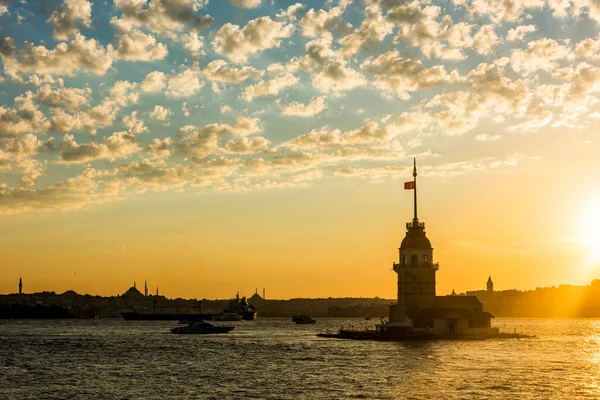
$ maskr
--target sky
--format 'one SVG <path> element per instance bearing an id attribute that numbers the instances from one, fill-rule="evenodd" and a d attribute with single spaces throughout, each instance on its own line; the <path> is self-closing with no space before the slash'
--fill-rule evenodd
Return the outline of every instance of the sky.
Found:
<path id="1" fill-rule="evenodd" d="M 25 292 L 47 291 L 117 295 L 136 283 L 170 297 L 223 298 L 266 291 L 267 298 L 318 297 L 396 297 L 396 275 L 391 269 L 412 213 L 412 192 L 403 190 L 403 182 L 411 180 L 413 157 L 418 165 L 419 218 L 425 225 L 439 265 L 437 295 L 484 288 L 489 275 L 498 289 L 526 289 L 563 284 L 583 285 L 600 276 L 600 146 L 597 138 L 600 121 L 600 4 L 593 0 L 327 0 L 323 1 L 243 0 L 50 0 L 46 1 L 0 0 L 0 293 L 14 293 L 22 276 Z"/>

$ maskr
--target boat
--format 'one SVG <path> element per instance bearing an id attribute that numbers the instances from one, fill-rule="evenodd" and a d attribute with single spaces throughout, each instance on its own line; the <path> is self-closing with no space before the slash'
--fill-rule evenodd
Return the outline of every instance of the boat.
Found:
<path id="1" fill-rule="evenodd" d="M 399 322 L 389 323 L 384 321 L 381 323 L 376 325 L 376 340 L 388 340 L 392 341 L 413 340 L 433 339 L 433 332 L 426 328 L 413 328 L 412 325 L 406 322 Z"/>
<path id="2" fill-rule="evenodd" d="M 297 315 L 292 318 L 292 321 L 296 322 L 296 324 L 315 324 L 317 321 L 308 316 L 304 315 Z"/>
<path id="3" fill-rule="evenodd" d="M 218 314 L 212 317 L 213 322 L 214 321 L 240 321 L 242 320 L 242 316 L 240 314 L 236 313 L 226 312 L 228 313 L 224 313 Z"/>
<path id="4" fill-rule="evenodd" d="M 257 315 L 256 308 L 248 303 L 245 297 L 239 297 L 239 293 L 237 293 L 235 298 L 229 300 L 228 307 L 220 314 L 233 313 L 238 314 L 242 319 L 247 321 L 251 321 L 255 320 Z"/>
<path id="5" fill-rule="evenodd" d="M 368 327 L 364 328 L 350 327 L 341 327 L 338 333 L 321 333 L 317 334 L 318 337 L 327 338 L 332 338 L 358 340 L 393 341 L 412 341 L 433 339 L 433 333 L 427 329 L 413 328 L 409 323 L 401 322 L 390 323 L 384 321 L 375 325 L 375 329 Z"/>
<path id="6" fill-rule="evenodd" d="M 229 332 L 235 328 L 232 326 L 216 326 L 204 321 L 194 321 L 190 322 L 188 321 L 186 326 L 182 326 L 176 327 L 171 329 L 171 333 L 178 334 L 212 334 L 225 333 Z"/>

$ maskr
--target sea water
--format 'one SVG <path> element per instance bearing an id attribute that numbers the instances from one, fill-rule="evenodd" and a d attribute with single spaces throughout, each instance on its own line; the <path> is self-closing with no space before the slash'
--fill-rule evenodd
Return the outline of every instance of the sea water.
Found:
<path id="1" fill-rule="evenodd" d="M 177 322 L 105 320 L 24 320 L 0 321 L 0 399 L 368 399 L 600 399 L 600 320 L 580 319 L 495 319 L 492 324 L 507 332 L 517 332 L 535 335 L 533 339 L 507 339 L 476 341 L 374 342 L 317 338 L 316 332 L 337 331 L 341 325 L 368 326 L 377 321 L 330 319 L 319 319 L 316 325 L 296 325 L 289 319 L 259 319 L 253 322 L 245 321 L 220 324 L 236 326 L 230 333 L 217 335 L 174 335 L 167 333 Z"/>

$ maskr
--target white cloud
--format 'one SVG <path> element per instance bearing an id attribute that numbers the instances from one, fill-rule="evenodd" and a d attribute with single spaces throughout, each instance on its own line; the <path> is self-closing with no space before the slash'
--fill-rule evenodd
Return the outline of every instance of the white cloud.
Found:
<path id="1" fill-rule="evenodd" d="M 173 153 L 172 149 L 170 149 L 171 142 L 171 138 L 169 137 L 162 139 L 156 138 L 152 139 L 152 141 L 148 146 L 146 150 L 152 158 L 166 158 L 170 157 Z"/>
<path id="2" fill-rule="evenodd" d="M 261 4 L 261 0 L 229 0 L 229 3 L 235 6 L 248 9 L 251 8 L 256 8 L 260 6 Z"/>
<path id="3" fill-rule="evenodd" d="M 27 45 L 23 48 L 8 55 L 1 53 L 5 72 L 10 76 L 15 77 L 23 73 L 33 73 L 55 75 L 72 75 L 80 70 L 98 75 L 104 75 L 112 64 L 112 58 L 105 48 L 94 39 L 88 39 L 77 33 L 74 39 L 68 43 L 59 43 L 54 49 L 50 50 L 42 46 Z"/>
<path id="4" fill-rule="evenodd" d="M 166 95 L 170 97 L 190 97 L 196 93 L 204 86 L 204 82 L 200 81 L 197 71 L 191 69 L 187 69 L 174 76 L 169 77 L 167 85 Z"/>
<path id="5" fill-rule="evenodd" d="M 344 11 L 352 1 L 350 0 L 341 0 L 339 6 L 333 7 L 328 10 L 321 9 L 317 11 L 311 8 L 301 19 L 299 23 L 302 29 L 302 35 L 305 36 L 312 37 L 323 36 L 330 39 L 332 38 L 331 31 L 339 25 Z"/>
<path id="6" fill-rule="evenodd" d="M 100 184 L 87 174 L 87 170 L 83 174 L 52 185 L 37 189 L 15 189 L 0 185 L 0 213 L 7 214 L 11 214 L 33 210 L 60 210 L 79 209 L 91 204 L 117 199 L 119 195 L 118 185 L 110 183 Z"/>
<path id="7" fill-rule="evenodd" d="M 538 28 L 534 25 L 521 25 L 516 27 L 509 30 L 507 34 L 506 41 L 523 41 L 526 34 L 536 32 Z"/>
<path id="8" fill-rule="evenodd" d="M 306 117 L 313 116 L 322 112 L 327 108 L 324 97 L 319 97 L 313 99 L 307 104 L 297 102 L 293 102 L 285 104 L 281 103 L 281 101 L 277 99 L 276 103 L 281 110 L 283 115 L 294 116 L 299 116 Z"/>
<path id="9" fill-rule="evenodd" d="M 586 58 L 595 61 L 600 60 L 600 39 L 587 38 L 579 42 L 575 48 L 574 53 L 576 57 Z"/>
<path id="10" fill-rule="evenodd" d="M 166 85 L 166 76 L 163 72 L 155 71 L 148 74 L 141 83 L 140 87 L 143 92 L 158 92 L 162 90 Z"/>
<path id="11" fill-rule="evenodd" d="M 541 10 L 546 4 L 546 0 L 515 0 L 508 2 L 489 0 L 461 0 L 460 2 L 455 0 L 454 4 L 461 4 L 465 6 L 471 19 L 480 19 L 485 16 L 489 17 L 493 22 L 497 23 L 502 21 L 511 22 L 516 22 L 529 10 Z"/>
<path id="12" fill-rule="evenodd" d="M 161 43 L 157 43 L 155 37 L 150 34 L 145 34 L 138 30 L 132 30 L 128 34 L 120 35 L 117 46 L 114 50 L 111 44 L 108 46 L 108 50 L 114 57 L 130 61 L 151 61 L 164 59 L 168 54 L 167 47 Z"/>
<path id="13" fill-rule="evenodd" d="M 276 14 L 276 17 L 279 19 L 294 21 L 297 19 L 297 15 L 298 11 L 306 6 L 301 3 L 296 3 L 294 4 L 289 6 L 285 11 L 283 10 Z"/>
<path id="14" fill-rule="evenodd" d="M 342 46 L 341 53 L 344 57 L 349 57 L 382 41 L 393 32 L 394 25 L 382 16 L 380 7 L 376 4 L 371 4 L 365 8 L 365 16 L 359 28 L 358 28 L 348 35 L 343 37 L 339 41 Z"/>
<path id="15" fill-rule="evenodd" d="M 186 126 L 180 129 L 181 134 L 176 144 L 180 151 L 184 154 L 199 157 L 203 157 L 209 154 L 213 154 L 218 152 L 220 138 L 226 135 L 232 135 L 241 137 L 245 137 L 262 131 L 262 127 L 258 118 L 237 117 L 235 125 L 232 126 L 228 124 L 209 124 L 202 127 Z M 243 141 L 238 143 L 244 143 Z"/>
<path id="16" fill-rule="evenodd" d="M 173 114 L 173 112 L 168 108 L 163 107 L 159 105 L 155 105 L 154 110 L 150 113 L 150 117 L 157 120 L 164 121 L 165 121 L 170 118 Z"/>
<path id="17" fill-rule="evenodd" d="M 193 31 L 187 34 L 182 34 L 180 37 L 181 42 L 184 44 L 184 48 L 189 51 L 193 55 L 197 55 L 201 54 L 201 51 L 204 45 L 203 41 L 203 37 L 199 36 L 200 35 L 196 32 Z"/>
<path id="18" fill-rule="evenodd" d="M 499 40 L 494 30 L 494 25 L 483 25 L 480 29 L 474 36 L 474 44 L 476 49 L 479 54 L 485 55 L 489 55 L 495 53 L 496 46 Z"/>
<path id="19" fill-rule="evenodd" d="M 558 43 L 555 40 L 547 38 L 541 38 L 528 43 L 526 50 L 516 50 L 511 54 L 510 61 L 513 68 L 518 72 L 530 73 L 540 69 L 549 71 L 554 69 L 558 66 L 555 61 L 563 59 L 570 58 L 572 51 L 567 47 Z"/>
<path id="20" fill-rule="evenodd" d="M 137 103 L 139 99 L 138 84 L 127 81 L 117 81 L 110 90 L 111 100 L 116 104 L 123 107 L 128 105 Z"/>
<path id="21" fill-rule="evenodd" d="M 53 108 L 63 108 L 72 111 L 76 111 L 85 106 L 89 105 L 89 102 L 92 92 L 91 88 L 66 88 L 62 87 L 58 88 L 53 88 L 47 84 L 43 84 L 37 92 L 35 96 L 38 101 Z"/>
<path id="22" fill-rule="evenodd" d="M 22 157 L 34 155 L 44 151 L 51 151 L 54 149 L 52 137 L 44 141 L 40 140 L 36 135 L 30 134 L 26 134 L 17 137 L 5 138 L 0 142 L 0 158 L 9 156 L 14 157 Z"/>
<path id="23" fill-rule="evenodd" d="M 124 116 L 122 120 L 125 126 L 127 127 L 130 134 L 137 135 L 149 130 L 142 120 L 137 119 L 138 112 L 134 110 L 131 114 Z"/>
<path id="24" fill-rule="evenodd" d="M 106 159 L 111 161 L 117 158 L 121 158 L 136 153 L 142 149 L 134 142 L 134 136 L 126 132 L 116 132 L 106 139 L 104 143 L 100 144 L 92 142 L 82 144 L 78 144 L 74 139 L 73 135 L 66 134 L 64 137 L 58 162 L 65 163 L 83 163 L 99 159 Z"/>
<path id="25" fill-rule="evenodd" d="M 253 67 L 245 66 L 241 68 L 230 67 L 227 62 L 223 60 L 215 60 L 210 62 L 202 72 L 204 76 L 213 81 L 224 83 L 232 83 L 236 84 L 241 83 L 253 75 L 259 73 Z"/>
<path id="26" fill-rule="evenodd" d="M 315 88 L 322 92 L 338 92 L 350 90 L 367 82 L 360 73 L 348 67 L 343 60 L 331 60 L 324 65 L 321 71 L 313 76 L 312 83 Z"/>
<path id="27" fill-rule="evenodd" d="M 278 76 L 269 80 L 259 82 L 259 83 L 252 85 L 246 87 L 242 95 L 245 101 L 250 102 L 255 98 L 269 96 L 278 95 L 280 91 L 296 84 L 300 80 L 295 76 L 289 73 L 282 76 Z"/>
<path id="28" fill-rule="evenodd" d="M 198 31 L 212 24 L 214 20 L 209 15 L 197 15 L 201 8 L 205 6 L 208 1 L 202 0 L 149 0 L 126 0 L 114 0 L 114 5 L 122 11 L 121 18 L 113 17 L 110 22 L 118 29 L 122 31 L 127 32 L 137 27 L 144 27 L 154 32 L 162 34 L 172 32 L 180 32 L 187 28 Z"/>
<path id="29" fill-rule="evenodd" d="M 280 46 L 281 39 L 286 38 L 291 36 L 294 30 L 293 25 L 280 22 L 273 21 L 268 17 L 260 17 L 250 21 L 242 29 L 237 25 L 229 23 L 224 24 L 216 33 L 212 44 L 215 51 L 219 54 L 225 55 L 232 61 L 236 63 L 245 63 L 248 57 L 264 50 Z"/>
<path id="30" fill-rule="evenodd" d="M 54 38 L 57 40 L 67 40 L 75 36 L 79 32 L 77 28 L 77 22 L 81 23 L 84 27 L 90 27 L 92 22 L 91 16 L 92 8 L 92 4 L 87 0 L 64 0 L 62 5 L 58 10 L 54 11 L 48 21 L 54 30 Z"/>
<path id="31" fill-rule="evenodd" d="M 225 147 L 229 152 L 243 154 L 250 154 L 259 152 L 267 149 L 271 142 L 265 138 L 261 136 L 256 136 L 254 137 L 244 137 L 232 139 L 226 143 Z"/>
<path id="32" fill-rule="evenodd" d="M 34 96 L 32 92 L 28 91 L 14 99 L 15 107 L 8 107 L 0 106 L 0 137 L 11 137 L 26 133 L 39 132 L 47 132 L 51 127 L 51 123 L 39 109 L 34 101 Z"/>
<path id="33" fill-rule="evenodd" d="M 420 60 L 409 58 L 403 58 L 397 50 L 393 50 L 376 58 L 369 58 L 365 60 L 361 66 L 363 70 L 375 78 L 374 85 L 378 88 L 391 94 L 394 94 L 404 99 L 410 99 L 409 93 L 420 89 L 436 87 L 446 83 L 458 80 L 458 74 L 455 70 L 452 75 L 448 73 L 443 65 L 439 65 L 429 68 L 425 68 Z"/>
<path id="34" fill-rule="evenodd" d="M 390 21 L 399 26 L 399 32 L 396 41 L 407 40 L 414 46 L 419 46 L 428 44 L 437 41 L 441 34 L 443 27 L 437 20 L 441 12 L 441 7 L 429 5 L 421 9 L 421 5 L 417 0 L 409 3 L 401 3 L 390 9 L 386 16 Z"/>

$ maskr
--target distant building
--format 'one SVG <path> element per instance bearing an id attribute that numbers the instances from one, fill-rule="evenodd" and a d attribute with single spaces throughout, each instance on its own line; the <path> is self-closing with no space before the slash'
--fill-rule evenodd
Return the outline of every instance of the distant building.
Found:
<path id="1" fill-rule="evenodd" d="M 488 277 L 487 286 L 487 292 L 491 294 L 494 290 L 493 286 L 493 282 L 491 278 L 491 276 Z"/>
<path id="2" fill-rule="evenodd" d="M 497 332 L 497 328 L 491 328 L 491 314 L 483 311 L 483 304 L 474 296 L 457 296 L 453 290 L 453 295 L 447 296 L 436 296 L 436 273 L 439 268 L 439 264 L 433 262 L 433 249 L 430 242 L 425 233 L 425 224 L 419 221 L 417 214 L 417 190 L 416 181 L 417 173 L 415 160 L 413 172 L 414 181 L 405 183 L 405 189 L 414 190 L 414 217 L 412 221 L 406 224 L 407 231 L 399 249 L 399 263 L 393 263 L 393 270 L 398 274 L 398 297 L 397 304 L 390 307 L 390 322 L 400 322 L 409 319 L 414 327 L 429 328 L 436 334 L 468 334 Z"/>
<path id="3" fill-rule="evenodd" d="M 134 286 L 130 288 L 127 291 L 121 295 L 122 299 L 129 301 L 141 301 L 144 297 L 144 295 Z"/>
<path id="4" fill-rule="evenodd" d="M 254 305 L 252 306 L 260 307 L 264 302 L 264 298 L 259 295 L 257 290 L 256 288 L 255 294 L 252 295 L 248 300 L 249 304 Z"/>
<path id="5" fill-rule="evenodd" d="M 21 296 L 22 292 L 23 285 L 22 283 L 22 279 L 20 276 L 19 283 L 19 293 Z"/>
<path id="6" fill-rule="evenodd" d="M 144 296 L 147 297 L 148 297 L 148 292 L 147 281 L 145 281 L 144 290 Z"/>

